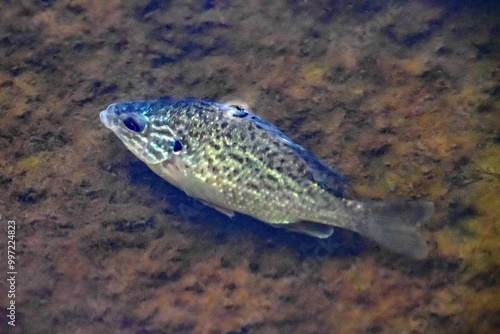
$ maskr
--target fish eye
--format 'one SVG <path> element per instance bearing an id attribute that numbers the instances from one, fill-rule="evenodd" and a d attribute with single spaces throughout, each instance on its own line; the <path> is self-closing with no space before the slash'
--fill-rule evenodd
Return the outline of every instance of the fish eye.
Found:
<path id="1" fill-rule="evenodd" d="M 144 128 L 144 126 L 137 121 L 137 120 L 132 117 L 128 117 L 124 119 L 123 120 L 123 125 L 128 129 L 131 131 L 138 133 L 142 132 L 142 131 Z"/>
<path id="2" fill-rule="evenodd" d="M 182 146 L 183 147 L 181 142 L 179 140 L 175 140 L 172 144 L 173 153 L 174 152 L 180 152 L 178 151 L 182 150 Z"/>

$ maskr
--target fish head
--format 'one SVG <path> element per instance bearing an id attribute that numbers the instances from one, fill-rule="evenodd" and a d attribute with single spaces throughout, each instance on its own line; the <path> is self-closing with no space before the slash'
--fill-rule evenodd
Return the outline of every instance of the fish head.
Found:
<path id="1" fill-rule="evenodd" d="M 100 112 L 100 119 L 104 125 L 115 133 L 116 135 L 133 154 L 148 165 L 152 165 L 161 163 L 182 153 L 182 144 L 165 120 L 167 116 L 163 116 L 161 127 L 157 127 L 158 111 L 158 105 L 148 101 L 133 101 L 131 102 L 124 102 L 114 103 L 110 105 L 104 110 Z"/>

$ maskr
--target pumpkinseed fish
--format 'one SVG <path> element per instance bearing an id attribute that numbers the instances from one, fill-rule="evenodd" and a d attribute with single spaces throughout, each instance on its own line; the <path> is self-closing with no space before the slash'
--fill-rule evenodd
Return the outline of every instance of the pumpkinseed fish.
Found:
<path id="1" fill-rule="evenodd" d="M 131 152 L 165 180 L 208 205 L 232 217 L 235 211 L 251 216 L 269 224 L 320 238 L 328 238 L 332 233 L 335 226 L 354 231 L 398 253 L 418 259 L 424 258 L 427 253 L 427 244 L 417 230 L 418 224 L 428 219 L 433 213 L 433 204 L 424 200 L 402 201 L 361 201 L 344 198 L 342 194 L 347 179 L 306 149 L 295 143 L 273 125 L 263 120 L 243 106 L 188 99 L 172 100 L 156 100 L 113 103 L 100 113 L 100 118 L 106 127 L 112 130 Z"/>

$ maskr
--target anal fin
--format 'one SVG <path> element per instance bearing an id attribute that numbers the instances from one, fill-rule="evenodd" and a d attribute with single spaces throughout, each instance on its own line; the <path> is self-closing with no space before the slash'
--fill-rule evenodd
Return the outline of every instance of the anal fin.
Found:
<path id="1" fill-rule="evenodd" d="M 306 221 L 300 221 L 300 222 L 285 224 L 272 224 L 272 226 L 280 228 L 284 228 L 291 231 L 322 239 L 330 237 L 333 233 L 334 228 L 328 225 Z"/>

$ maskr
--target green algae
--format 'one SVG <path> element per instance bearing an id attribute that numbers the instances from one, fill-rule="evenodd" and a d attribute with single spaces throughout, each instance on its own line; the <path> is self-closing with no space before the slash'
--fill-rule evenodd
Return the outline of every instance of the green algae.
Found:
<path id="1" fill-rule="evenodd" d="M 34 173 L 38 172 L 43 165 L 43 163 L 42 159 L 38 156 L 30 156 L 20 160 L 17 164 L 18 168 L 19 168 L 28 172 L 32 172 Z"/>
<path id="2" fill-rule="evenodd" d="M 494 315 L 500 313 L 500 290 L 497 285 L 500 272 L 500 213 L 500 149 L 496 146 L 486 149 L 478 154 L 476 164 L 484 176 L 484 179 L 472 185 L 465 199 L 465 205 L 473 209 L 475 214 L 461 222 L 461 229 L 445 229 L 437 234 L 438 248 L 441 253 L 451 258 L 461 259 L 462 265 L 462 275 L 460 279 L 464 285 L 455 289 L 459 299 L 462 300 L 463 309 L 448 308 L 444 306 L 444 311 L 454 315 L 465 314 L 467 320 L 466 324 L 469 330 L 478 333 L 493 333 L 499 324 Z"/>
<path id="3" fill-rule="evenodd" d="M 478 167 L 483 173 L 487 174 L 492 177 L 494 182 L 499 182 L 500 174 L 500 147 L 496 146 L 484 150 L 480 155 L 476 163 Z"/>

